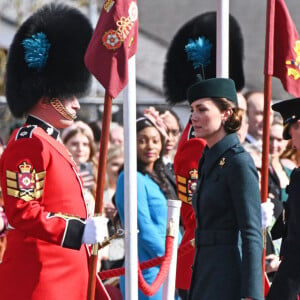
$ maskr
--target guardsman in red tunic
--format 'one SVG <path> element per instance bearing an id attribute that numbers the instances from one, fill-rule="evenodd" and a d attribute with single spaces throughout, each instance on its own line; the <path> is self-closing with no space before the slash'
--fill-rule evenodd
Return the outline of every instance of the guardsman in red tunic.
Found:
<path id="1" fill-rule="evenodd" d="M 184 229 L 184 232 L 181 243 L 178 249 L 178 254 L 176 280 L 176 288 L 181 290 L 181 294 L 189 290 L 192 276 L 192 268 L 195 252 L 195 247 L 193 243 L 196 226 L 196 220 L 192 204 L 192 196 L 197 186 L 198 172 L 198 162 L 201 158 L 202 152 L 206 144 L 206 142 L 202 139 L 195 137 L 192 124 L 189 121 L 181 137 L 174 160 L 174 172 L 176 175 L 177 189 L 178 199 L 182 201 L 181 212 L 181 222 Z"/>
<path id="2" fill-rule="evenodd" d="M 106 219 L 102 217 L 88 217 L 82 189 L 82 183 L 77 167 L 59 138 L 59 130 L 72 124 L 80 107 L 77 97 L 87 91 L 91 77 L 84 65 L 83 57 L 92 34 L 92 28 L 89 21 L 79 10 L 60 4 L 50 4 L 43 7 L 26 20 L 16 33 L 9 52 L 7 67 L 6 94 L 7 102 L 14 117 L 27 117 L 25 124 L 14 131 L 1 158 L 0 165 L 1 185 L 9 227 L 7 234 L 7 247 L 0 268 L 0 283 L 1 299 L 14 300 L 66 299 L 79 300 L 86 299 L 88 287 L 88 264 L 89 260 L 88 245 L 103 241 L 106 224 Z M 102 288 L 102 299 L 107 299 L 107 292 Z"/>

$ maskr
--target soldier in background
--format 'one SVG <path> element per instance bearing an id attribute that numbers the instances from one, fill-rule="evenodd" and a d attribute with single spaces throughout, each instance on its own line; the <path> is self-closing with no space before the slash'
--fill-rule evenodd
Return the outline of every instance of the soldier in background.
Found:
<path id="1" fill-rule="evenodd" d="M 281 262 L 273 280 L 270 290 L 267 296 L 267 300 L 294 300 L 299 299 L 300 287 L 300 259 L 299 255 L 300 251 L 300 221 L 299 223 L 300 205 L 299 201 L 300 193 L 300 187 L 299 183 L 300 177 L 300 168 L 295 168 L 291 174 L 289 186 L 287 188 L 288 198 L 285 204 L 284 220 L 282 220 L 282 224 L 284 227 L 284 234 L 280 252 Z M 291 140 L 293 148 L 300 149 L 300 98 L 296 98 L 278 102 L 272 105 L 272 109 L 280 113 L 283 119 L 285 127 L 283 133 L 283 138 L 287 140 Z"/>

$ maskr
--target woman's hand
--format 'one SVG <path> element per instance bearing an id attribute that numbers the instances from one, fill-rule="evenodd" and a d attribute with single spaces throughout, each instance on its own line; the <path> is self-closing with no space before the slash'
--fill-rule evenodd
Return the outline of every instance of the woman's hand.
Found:
<path id="1" fill-rule="evenodd" d="M 107 218 L 111 220 L 113 220 L 113 219 L 115 216 L 117 212 L 116 208 L 113 203 L 105 203 L 104 206 L 104 213 Z"/>

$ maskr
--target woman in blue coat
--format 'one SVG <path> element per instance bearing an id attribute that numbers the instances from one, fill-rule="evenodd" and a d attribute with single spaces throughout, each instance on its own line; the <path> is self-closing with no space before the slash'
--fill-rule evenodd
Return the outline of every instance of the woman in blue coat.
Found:
<path id="1" fill-rule="evenodd" d="M 209 300 L 218 299 L 227 300 L 254 299 L 259 300 L 263 299 L 262 258 L 262 248 L 260 194 L 258 176 L 253 160 L 243 148 L 236 133 L 241 124 L 241 113 L 237 106 L 237 97 L 234 83 L 231 79 L 219 78 L 214 78 L 197 82 L 188 89 L 187 97 L 191 106 L 191 121 L 197 137 L 205 139 L 207 144 L 199 163 L 197 188 L 192 200 L 197 222 L 197 227 L 195 233 L 195 243 L 196 249 L 189 300 Z"/>
<path id="2" fill-rule="evenodd" d="M 162 157 L 164 135 L 166 135 L 165 129 L 162 122 L 148 115 L 148 117 L 142 117 L 137 120 L 137 206 L 138 240 L 138 255 L 139 263 L 165 254 L 165 245 L 167 221 L 167 199 L 172 197 L 164 172 Z M 117 209 L 122 223 L 124 226 L 124 172 L 122 171 L 118 178 L 115 197 Z M 151 284 L 155 279 L 160 267 L 156 266 L 143 271 L 143 275 L 148 284 Z M 162 286 L 154 296 L 146 296 L 139 288 L 138 295 L 138 300 L 150 299 L 162 300 Z M 120 279 L 120 284 L 122 295 L 125 296 L 125 279 L 123 275 Z"/>

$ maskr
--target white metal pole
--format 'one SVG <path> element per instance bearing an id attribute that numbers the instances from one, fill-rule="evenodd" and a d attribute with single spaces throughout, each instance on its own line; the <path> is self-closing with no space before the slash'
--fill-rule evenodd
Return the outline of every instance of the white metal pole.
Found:
<path id="1" fill-rule="evenodd" d="M 124 176 L 125 174 L 124 183 L 125 190 L 124 193 L 125 197 L 124 201 L 125 237 L 125 300 L 138 300 L 138 271 L 137 232 L 137 165 L 136 142 L 136 80 L 135 55 L 129 59 L 128 66 L 129 82 L 123 93 L 124 98 L 123 105 L 124 135 L 125 133 L 124 146 Z"/>
<path id="2" fill-rule="evenodd" d="M 229 78 L 229 0 L 218 0 L 217 15 L 217 42 L 216 49 L 217 47 L 216 70 L 216 77 Z"/>
<path id="3" fill-rule="evenodd" d="M 165 300 L 172 300 L 174 299 L 175 291 L 176 269 L 177 265 L 177 252 L 179 224 L 181 201 L 177 200 L 167 200 L 168 210 L 167 221 L 167 225 L 169 225 L 170 221 L 173 223 L 174 227 L 174 245 L 173 249 L 172 258 L 168 275 L 163 285 L 163 295 L 162 299 Z"/>

